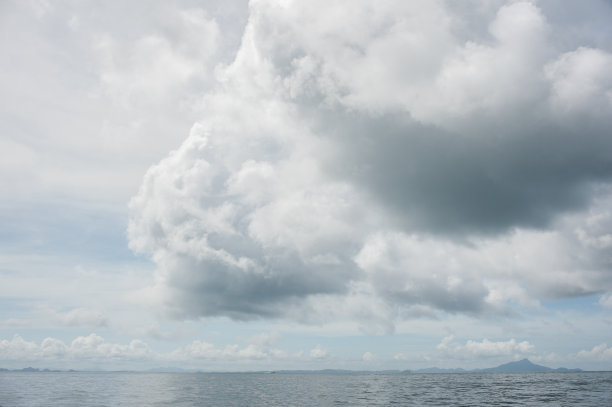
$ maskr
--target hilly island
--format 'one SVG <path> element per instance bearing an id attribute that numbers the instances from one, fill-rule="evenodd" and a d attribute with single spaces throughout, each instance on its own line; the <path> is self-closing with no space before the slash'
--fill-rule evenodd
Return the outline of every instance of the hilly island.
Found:
<path id="1" fill-rule="evenodd" d="M 570 369 L 562 367 L 555 369 L 533 363 L 527 359 L 523 359 L 521 360 L 507 363 L 491 368 L 467 370 L 460 368 L 452 369 L 428 368 L 411 371 L 413 373 L 446 373 L 479 372 L 519 373 L 540 372 L 581 372 L 583 369 Z"/>
<path id="2" fill-rule="evenodd" d="M 556 369 L 532 363 L 527 358 L 522 360 L 506 363 L 495 367 L 469 370 L 461 368 L 443 368 L 433 367 L 415 370 L 408 369 L 404 370 L 361 371 L 340 369 L 306 370 L 286 370 L 264 371 L 251 371 L 251 373 L 525 373 L 544 372 L 571 373 L 584 371 L 581 369 L 570 369 L 562 367 Z M 146 373 L 224 373 L 216 371 L 206 371 L 194 369 L 185 369 L 173 367 L 147 369 Z M 0 372 L 62 372 L 62 370 L 39 369 L 39 368 L 28 367 L 21 369 L 12 369 L 0 368 Z M 79 372 L 79 371 L 71 369 L 67 372 Z"/>

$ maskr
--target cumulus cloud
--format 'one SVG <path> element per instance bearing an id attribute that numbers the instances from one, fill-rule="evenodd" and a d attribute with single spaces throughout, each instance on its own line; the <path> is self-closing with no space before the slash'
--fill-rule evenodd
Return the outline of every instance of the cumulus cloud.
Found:
<path id="1" fill-rule="evenodd" d="M 602 50 L 585 47 L 581 47 L 576 50 L 565 53 L 545 67 L 545 74 L 552 84 L 552 106 L 562 114 L 572 114 L 579 113 L 595 116 L 608 113 L 612 104 L 612 75 L 609 71 L 612 67 L 612 55 Z"/>
<path id="2" fill-rule="evenodd" d="M 442 2 L 336 2 L 323 8 L 319 2 L 284 2 L 252 1 L 241 45 L 233 62 L 217 69 L 218 90 L 203 96 L 203 115 L 182 145 L 148 171 L 137 195 L 131 200 L 130 248 L 151 255 L 158 267 L 155 291 L 172 317 L 184 318 L 223 315 L 238 319 L 277 317 L 321 321 L 341 312 L 392 333 L 394 319 L 437 315 L 441 312 L 475 315 L 511 315 L 516 307 L 538 307 L 539 300 L 597 293 L 611 289 L 608 203 L 612 200 L 609 184 L 612 168 L 610 128 L 612 118 L 610 48 L 600 41 L 577 43 L 557 41 L 556 34 L 572 21 L 560 21 L 553 5 L 522 1 L 467 9 Z M 485 343 L 464 345 L 476 352 L 528 351 L 523 343 Z"/>
<path id="3" fill-rule="evenodd" d="M 127 345 L 108 343 L 99 335 L 93 333 L 87 336 L 80 336 L 76 338 L 68 345 L 56 338 L 46 338 L 39 344 L 25 340 L 19 335 L 15 335 L 10 341 L 5 339 L 0 341 L 0 359 L 7 361 L 31 361 L 54 360 L 79 360 L 102 361 L 142 360 L 151 358 L 154 354 L 147 344 L 137 339 L 133 340 Z"/>
<path id="4" fill-rule="evenodd" d="M 455 343 L 453 334 L 446 337 L 437 345 L 437 349 L 455 356 L 464 358 L 485 357 L 510 356 L 518 357 L 533 354 L 535 350 L 535 346 L 527 341 L 519 342 L 513 338 L 506 341 L 491 341 L 485 338 L 481 341 L 469 340 L 463 344 Z"/>
<path id="5" fill-rule="evenodd" d="M 165 357 L 171 360 L 198 360 L 221 361 L 254 360 L 286 360 L 294 358 L 299 358 L 300 355 L 291 355 L 284 351 L 275 347 L 279 335 L 275 333 L 261 333 L 245 340 L 246 345 L 242 346 L 235 344 L 227 345 L 223 348 L 219 348 L 212 344 L 200 341 L 195 341 L 188 345 L 172 352 Z"/>
<path id="6" fill-rule="evenodd" d="M 316 347 L 312 349 L 309 353 L 310 357 L 314 359 L 323 359 L 329 357 L 329 352 L 320 345 L 317 345 Z"/>
<path id="7" fill-rule="evenodd" d="M 218 348 L 209 343 L 199 341 L 195 341 L 190 344 L 171 353 L 169 359 L 180 360 L 219 360 L 224 361 L 247 360 L 278 359 L 288 358 L 288 356 L 284 351 L 272 348 L 268 346 L 263 346 L 259 344 L 250 344 L 245 347 L 241 347 L 238 345 L 228 345 L 223 348 Z"/>
<path id="8" fill-rule="evenodd" d="M 227 363 L 257 361 L 280 362 L 300 362 L 319 361 L 330 357 L 330 352 L 318 345 L 309 352 L 301 351 L 290 353 L 276 347 L 275 343 L 278 337 L 276 334 L 262 333 L 246 340 L 243 345 L 229 344 L 221 347 L 204 341 L 195 340 L 186 345 L 167 352 L 154 351 L 148 344 L 138 339 L 131 340 L 127 345 L 109 342 L 99 335 L 93 333 L 86 336 L 79 336 L 68 344 L 58 339 L 50 337 L 46 338 L 39 343 L 25 340 L 19 335 L 15 335 L 11 340 L 0 340 L 0 360 L 7 362 L 59 362 L 63 364 L 67 362 L 77 365 L 91 366 L 91 363 L 111 364 L 115 363 L 144 362 L 149 366 L 153 363 L 165 363 L 195 366 L 201 366 L 203 362 L 218 362 Z"/>
<path id="9" fill-rule="evenodd" d="M 128 345 L 123 345 L 108 343 L 101 337 L 95 334 L 91 334 L 86 337 L 81 336 L 72 341 L 68 349 L 71 357 L 76 358 L 98 359 L 102 360 L 125 359 L 140 359 L 149 358 L 152 352 L 148 345 L 140 340 L 136 339 L 131 341 Z M 49 341 L 56 342 L 55 340 L 49 339 Z"/>
<path id="10" fill-rule="evenodd" d="M 601 361 L 607 361 L 612 360 L 612 347 L 608 347 L 607 343 L 603 343 L 593 347 L 592 349 L 588 350 L 582 350 L 578 352 L 576 356 L 580 359 L 588 360 Z"/>

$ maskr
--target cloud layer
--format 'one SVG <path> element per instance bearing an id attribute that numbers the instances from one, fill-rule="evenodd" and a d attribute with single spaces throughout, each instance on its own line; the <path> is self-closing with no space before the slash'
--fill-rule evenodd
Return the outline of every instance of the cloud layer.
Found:
<path id="1" fill-rule="evenodd" d="M 451 334 L 451 336 L 445 337 L 437 347 L 437 349 L 450 355 L 471 359 L 481 357 L 514 356 L 514 359 L 534 353 L 535 347 L 527 341 L 518 342 L 513 338 L 506 341 L 491 341 L 485 338 L 481 341 L 469 340 L 464 344 L 458 344 L 453 342 L 454 338 Z"/>
<path id="2" fill-rule="evenodd" d="M 248 22 L 235 61 L 216 70 L 218 88 L 202 98 L 203 116 L 180 147 L 148 171 L 137 195 L 131 200 L 130 245 L 133 250 L 151 255 L 158 267 L 156 293 L 173 317 L 227 316 L 238 319 L 278 317 L 315 321 L 339 316 L 376 321 L 388 332 L 394 319 L 448 312 L 484 316 L 512 314 L 522 307 L 537 307 L 539 301 L 612 291 L 609 265 L 612 246 L 610 203 L 612 99 L 612 46 L 590 31 L 562 42 L 557 34 L 568 27 L 583 27 L 583 17 L 566 17 L 551 3 L 514 2 L 484 3 L 467 9 L 444 2 L 326 3 L 325 14 L 317 2 L 281 2 L 260 0 L 250 2 Z"/>
<path id="3" fill-rule="evenodd" d="M 125 366 L 126 363 L 136 367 L 139 362 L 149 367 L 153 363 L 161 364 L 166 363 L 186 367 L 203 367 L 210 363 L 246 363 L 258 361 L 276 362 L 310 362 L 328 358 L 328 352 L 319 345 L 308 351 L 287 352 L 276 347 L 277 336 L 270 334 L 260 334 L 246 340 L 244 345 L 230 344 L 220 347 L 210 343 L 198 340 L 164 353 L 153 350 L 148 344 L 138 339 L 133 339 L 126 345 L 106 341 L 102 336 L 92 333 L 86 336 L 79 336 L 68 344 L 54 337 L 47 337 L 39 343 L 25 340 L 17 334 L 10 340 L 4 339 L 0 340 L 0 359 L 7 363 L 42 363 L 54 366 L 68 363 L 72 366 L 94 366 L 98 363 L 105 366 Z"/>
<path id="4" fill-rule="evenodd" d="M 242 344 L 230 344 L 219 346 L 205 341 L 197 340 L 165 352 L 159 352 L 140 339 L 133 339 L 127 344 L 113 343 L 94 333 L 77 337 L 68 344 L 56 338 L 48 337 L 37 343 L 16 335 L 10 340 L 0 339 L 0 358 L 7 367 L 23 368 L 25 363 L 54 368 L 90 368 L 94 366 L 105 368 L 135 368 L 168 366 L 209 370 L 213 368 L 225 370 L 237 366 L 255 366 L 258 370 L 264 366 L 311 366 L 318 369 L 324 366 L 337 366 L 340 357 L 319 344 L 309 350 L 286 351 L 277 345 L 278 335 L 263 333 L 244 340 Z M 444 361 L 445 367 L 457 367 L 478 362 L 477 366 L 491 367 L 497 361 L 526 358 L 556 365 L 560 363 L 572 363 L 597 365 L 612 360 L 612 349 L 604 343 L 566 355 L 542 354 L 529 341 L 519 341 L 513 338 L 507 340 L 469 339 L 462 344 L 451 335 L 446 337 L 434 348 L 427 349 L 424 353 L 410 354 L 399 353 L 391 355 L 384 351 L 381 355 L 366 351 L 354 361 L 353 368 L 373 363 L 388 363 L 393 358 L 396 368 L 407 369 L 414 365 L 429 367 L 432 360 Z"/>

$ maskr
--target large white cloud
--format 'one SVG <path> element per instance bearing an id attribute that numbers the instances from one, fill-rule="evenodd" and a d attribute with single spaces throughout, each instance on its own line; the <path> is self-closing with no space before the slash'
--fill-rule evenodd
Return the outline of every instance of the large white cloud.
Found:
<path id="1" fill-rule="evenodd" d="M 158 266 L 156 291 L 173 316 L 182 318 L 221 315 L 241 319 L 282 316 L 308 321 L 346 314 L 391 332 L 393 319 L 444 312 L 477 315 L 512 314 L 514 307 L 537 307 L 538 300 L 610 291 L 608 185 L 612 172 L 612 142 L 606 129 L 612 124 L 610 50 L 555 41 L 558 28 L 553 6 L 526 2 L 513 2 L 467 10 L 441 2 L 337 2 L 326 8 L 315 2 L 280 2 L 261 0 L 250 2 L 250 15 L 236 60 L 217 71 L 220 89 L 203 97 L 203 116 L 182 145 L 148 172 L 138 193 L 131 202 L 130 240 L 133 250 L 150 254 Z M 481 26 L 467 29 L 474 12 Z"/>

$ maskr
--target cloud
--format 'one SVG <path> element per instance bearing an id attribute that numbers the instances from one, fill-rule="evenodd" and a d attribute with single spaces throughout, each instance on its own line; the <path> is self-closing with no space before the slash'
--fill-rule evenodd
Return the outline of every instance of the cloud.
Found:
<path id="1" fill-rule="evenodd" d="M 247 360 L 260 360 L 274 358 L 284 358 L 288 356 L 282 351 L 265 346 L 254 344 L 250 344 L 245 347 L 241 347 L 237 345 L 228 345 L 223 348 L 218 348 L 209 343 L 199 341 L 195 341 L 190 344 L 173 352 L 170 356 L 171 359 L 178 360 L 219 360 L 224 361 Z"/>
<path id="2" fill-rule="evenodd" d="M 552 84 L 552 106 L 561 114 L 573 114 L 580 113 L 595 117 L 608 113 L 612 104 L 612 75 L 609 71 L 612 67 L 612 55 L 602 50 L 585 47 L 581 47 L 576 50 L 565 53 L 545 67 L 545 74 Z"/>
<path id="3" fill-rule="evenodd" d="M 309 353 L 310 357 L 314 359 L 324 359 L 328 357 L 329 357 L 329 355 L 328 351 L 319 345 L 316 346 L 316 347 L 312 349 Z"/>
<path id="4" fill-rule="evenodd" d="M 24 340 L 20 335 L 15 335 L 11 341 L 4 339 L 0 341 L 0 359 L 7 361 L 32 361 L 55 360 L 79 360 L 102 361 L 143 360 L 153 357 L 153 353 L 146 343 L 136 339 L 131 341 L 128 345 L 124 345 L 109 343 L 97 334 L 93 333 L 87 336 L 80 336 L 76 338 L 68 345 L 55 338 L 46 338 L 39 344 Z"/>
<path id="5" fill-rule="evenodd" d="M 63 313 L 56 312 L 53 317 L 56 321 L 62 325 L 75 327 L 76 326 L 86 326 L 102 328 L 109 326 L 109 320 L 102 312 L 83 308 L 76 308 Z"/>
<path id="6" fill-rule="evenodd" d="M 395 360 L 401 361 L 410 360 L 410 357 L 403 353 L 398 353 L 394 355 L 393 358 Z"/>
<path id="7" fill-rule="evenodd" d="M 128 345 L 123 345 L 108 343 L 101 337 L 95 334 L 90 334 L 88 337 L 81 336 L 72 341 L 68 350 L 71 357 L 82 359 L 117 360 L 132 359 L 143 359 L 148 358 L 153 354 L 147 344 L 137 339 L 132 340 Z M 48 339 L 42 342 L 44 346 L 45 341 L 50 341 L 54 343 L 59 343 L 54 340 Z"/>
<path id="8" fill-rule="evenodd" d="M 184 138 L 182 134 L 197 117 L 196 111 L 202 94 L 215 86 L 215 65 L 232 60 L 245 19 L 246 5 L 240 0 L 230 0 L 222 7 L 209 7 L 210 12 L 188 0 L 171 4 L 161 1 L 146 2 L 136 1 L 125 7 L 91 1 L 56 3 L 44 7 L 32 6 L 35 2 L 16 2 L 3 5 L 2 44 L 6 57 L 0 63 L 5 74 L 0 80 L 6 96 L 0 102 L 6 114 L 2 124 L 2 164 L 10 165 L 11 171 L 1 171 L 0 184 L 13 198 L 5 204 L 20 207 L 19 202 L 55 203 L 93 201 L 113 205 L 115 210 L 122 211 L 146 169 Z M 31 52 L 23 53 L 23 44 L 27 44 Z"/>
<path id="9" fill-rule="evenodd" d="M 454 247 L 445 248 L 441 245 L 400 234 L 374 235 L 365 244 L 355 260 L 361 269 L 365 270 L 373 286 L 382 297 L 389 299 L 396 303 L 427 305 L 450 312 L 479 313 L 484 308 L 488 291 L 484 285 L 469 275 L 469 268 L 460 264 L 453 254 Z"/>
<path id="10" fill-rule="evenodd" d="M 157 341 L 173 341 L 186 339 L 194 334 L 191 330 L 190 330 L 180 326 L 174 326 L 169 329 L 163 329 L 156 323 L 139 329 L 130 329 L 129 333 L 130 332 L 137 336 L 144 336 L 153 339 Z"/>
<path id="11" fill-rule="evenodd" d="M 349 316 L 378 331 L 393 332 L 393 320 L 451 313 L 485 316 L 514 315 L 524 307 L 538 308 L 540 299 L 565 298 L 610 290 L 608 228 L 612 160 L 610 156 L 610 51 L 601 45 L 557 42 L 555 35 L 566 26 L 581 22 L 561 21 L 554 7 L 525 1 L 469 9 L 440 2 L 333 3 L 322 16 L 318 2 L 280 3 L 265 0 L 252 2 L 241 45 L 233 62 L 217 69 L 218 88 L 204 96 L 202 117 L 181 145 L 148 171 L 138 193 L 130 202 L 129 246 L 136 252 L 149 254 L 158 265 L 155 292 L 169 314 L 177 319 L 224 315 L 236 319 L 287 318 L 314 323 Z M 469 29 L 472 19 L 481 23 Z"/>
<path id="12" fill-rule="evenodd" d="M 13 328 L 23 327 L 27 326 L 29 323 L 28 321 L 19 319 L 12 318 L 6 319 L 8 320 L 3 321 L 2 326 L 7 327 L 15 327 Z"/>
<path id="13" fill-rule="evenodd" d="M 290 353 L 275 346 L 280 336 L 275 333 L 261 333 L 245 340 L 244 345 L 230 344 L 220 347 L 213 344 L 196 340 L 189 344 L 166 354 L 160 356 L 161 359 L 171 361 L 180 361 L 191 362 L 196 361 L 219 362 L 229 363 L 236 362 L 262 361 L 273 362 L 290 362 L 294 361 L 309 362 L 325 359 L 330 356 L 329 352 L 318 345 L 308 353 L 301 351 Z"/>
<path id="14" fill-rule="evenodd" d="M 49 336 L 39 342 L 26 340 L 15 334 L 11 340 L 0 339 L 0 358 L 7 367 L 21 368 L 25 364 L 55 368 L 123 368 L 138 369 L 163 366 L 174 366 L 197 369 L 219 369 L 226 370 L 231 366 L 244 370 L 246 366 L 261 368 L 262 363 L 268 366 L 303 366 L 308 364 L 314 367 L 335 360 L 334 356 L 320 344 L 308 351 L 289 352 L 276 346 L 277 334 L 263 333 L 246 339 L 240 344 L 217 345 L 204 341 L 196 340 L 172 350 L 161 352 L 152 348 L 146 343 L 138 339 L 134 339 L 125 344 L 111 342 L 96 334 L 92 333 L 67 342 Z M 436 360 L 445 362 L 446 367 L 457 367 L 447 362 L 453 360 L 464 363 L 469 362 L 477 367 L 490 366 L 490 362 L 477 362 L 491 359 L 507 362 L 508 358 L 516 359 L 528 357 L 532 360 L 565 365 L 578 362 L 592 366 L 612 359 L 612 348 L 603 343 L 592 348 L 561 356 L 553 353 L 542 355 L 537 353 L 534 345 L 527 341 L 520 341 L 513 338 L 506 340 L 492 341 L 485 338 L 481 340 L 471 339 L 461 342 L 452 335 L 443 338 L 436 348 L 437 354 L 397 353 L 388 358 L 366 351 L 358 358 L 361 363 L 407 363 L 428 367 Z"/>
<path id="15" fill-rule="evenodd" d="M 577 353 L 577 358 L 585 360 L 603 361 L 607 361 L 612 360 L 612 347 L 608 347 L 607 343 L 603 343 L 593 347 L 591 350 L 582 350 Z"/>
<path id="16" fill-rule="evenodd" d="M 185 88 L 200 86 L 210 80 L 211 71 L 205 68 L 216 53 L 219 42 L 219 26 L 201 9 L 161 8 L 166 16 L 162 26 L 165 31 L 162 35 L 157 27 L 138 38 L 127 43 L 109 35 L 99 35 L 94 41 L 94 49 L 99 60 L 100 93 L 105 93 L 114 104 L 139 111 L 144 108 L 148 111 L 161 107 L 166 108 L 169 103 L 185 104 L 185 100 L 180 99 L 188 93 Z"/>
<path id="17" fill-rule="evenodd" d="M 457 357 L 469 359 L 471 358 L 486 357 L 511 356 L 517 357 L 534 353 L 536 347 L 527 341 L 523 341 L 519 342 L 513 338 L 506 341 L 491 341 L 485 338 L 481 341 L 469 340 L 464 344 L 459 344 L 454 341 L 454 335 L 446 336 L 436 348 L 437 349 Z"/>
<path id="18" fill-rule="evenodd" d="M 301 351 L 289 353 L 274 346 L 278 336 L 277 334 L 263 333 L 247 339 L 243 345 L 231 344 L 220 347 L 204 341 L 195 340 L 186 345 L 167 352 L 154 351 L 148 344 L 138 339 L 131 340 L 127 345 L 109 342 L 94 332 L 86 336 L 79 336 L 69 344 L 52 337 L 45 338 L 40 343 L 24 340 L 20 335 L 16 335 L 10 340 L 0 340 L 0 360 L 7 362 L 33 362 L 92 367 L 92 363 L 105 365 L 122 366 L 127 363 L 131 366 L 141 362 L 148 366 L 152 363 L 168 363 L 175 365 L 203 367 L 202 362 L 221 363 L 266 361 L 271 362 L 308 362 L 319 361 L 330 357 L 330 353 L 319 345 L 307 353 Z"/>
<path id="19" fill-rule="evenodd" d="M 599 304 L 600 305 L 605 308 L 612 308 L 612 294 L 608 293 L 600 298 L 598 302 Z"/>
<path id="20" fill-rule="evenodd" d="M 362 360 L 365 362 L 370 362 L 374 360 L 376 358 L 374 354 L 370 352 L 365 352 L 362 356 Z"/>

